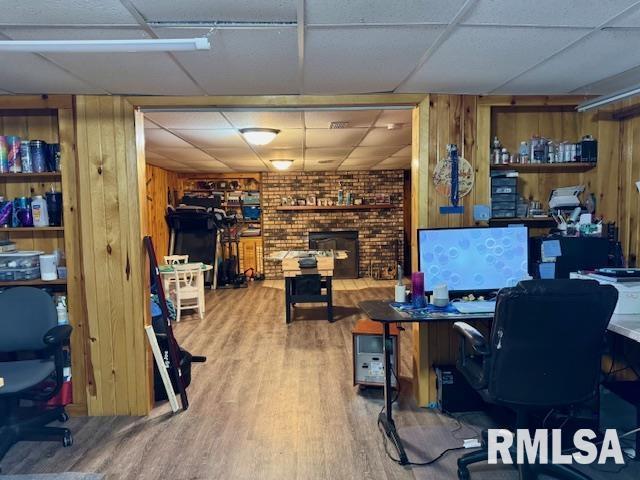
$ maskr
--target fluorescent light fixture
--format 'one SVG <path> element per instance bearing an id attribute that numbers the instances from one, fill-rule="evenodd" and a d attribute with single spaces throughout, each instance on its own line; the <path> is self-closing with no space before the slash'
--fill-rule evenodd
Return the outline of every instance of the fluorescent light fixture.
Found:
<path id="1" fill-rule="evenodd" d="M 249 143 L 253 145 L 265 145 L 273 141 L 277 135 L 281 130 L 266 128 L 244 128 L 239 130 L 240 132 Z"/>
<path id="2" fill-rule="evenodd" d="M 290 168 L 294 161 L 290 159 L 273 159 L 275 160 L 271 160 L 272 165 L 278 170 L 286 170 Z"/>
<path id="3" fill-rule="evenodd" d="M 126 40 L 44 40 L 22 41 L 13 40 L 5 41 L 0 41 L 0 52 L 56 53 L 108 53 L 127 52 L 132 53 L 137 52 L 210 50 L 209 38 L 203 37 L 198 38 L 174 39 L 148 39 Z"/>
<path id="4" fill-rule="evenodd" d="M 640 95 L 640 85 L 636 85 L 636 86 L 622 90 L 621 90 L 586 101 L 577 106 L 577 112 L 584 112 L 604 106 L 636 95 Z"/>

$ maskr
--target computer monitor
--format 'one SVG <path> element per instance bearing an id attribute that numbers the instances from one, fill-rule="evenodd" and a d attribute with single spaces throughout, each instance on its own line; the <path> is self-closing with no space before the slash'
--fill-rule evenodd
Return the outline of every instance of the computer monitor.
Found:
<path id="1" fill-rule="evenodd" d="M 519 281 L 528 277 L 528 230 L 525 226 L 419 229 L 418 238 L 419 270 L 425 274 L 425 292 L 431 293 L 434 287 L 441 284 L 446 284 L 450 292 L 477 293 L 485 293 L 516 285 Z"/>

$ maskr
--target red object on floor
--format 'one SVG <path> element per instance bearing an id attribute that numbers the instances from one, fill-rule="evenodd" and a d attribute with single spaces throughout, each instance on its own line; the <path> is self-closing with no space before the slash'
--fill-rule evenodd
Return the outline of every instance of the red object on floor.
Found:
<path id="1" fill-rule="evenodd" d="M 73 403 L 72 388 L 72 381 L 67 381 L 63 383 L 60 391 L 58 394 L 46 402 L 46 406 L 65 406 L 69 404 Z"/>

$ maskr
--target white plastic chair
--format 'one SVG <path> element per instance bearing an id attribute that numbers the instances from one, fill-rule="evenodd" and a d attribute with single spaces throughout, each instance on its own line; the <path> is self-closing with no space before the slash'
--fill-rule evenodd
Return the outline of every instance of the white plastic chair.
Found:
<path id="1" fill-rule="evenodd" d="M 174 300 L 176 311 L 176 321 L 179 322 L 181 318 L 181 311 L 188 309 L 196 309 L 201 319 L 204 317 L 204 312 L 205 308 L 199 289 L 199 280 L 202 273 L 200 264 L 174 264 L 174 275 L 173 279 L 174 285 Z"/>
<path id="2" fill-rule="evenodd" d="M 181 264 L 185 264 L 189 262 L 189 255 L 167 255 L 169 256 L 164 256 L 164 260 L 165 264 L 170 265 Z"/>

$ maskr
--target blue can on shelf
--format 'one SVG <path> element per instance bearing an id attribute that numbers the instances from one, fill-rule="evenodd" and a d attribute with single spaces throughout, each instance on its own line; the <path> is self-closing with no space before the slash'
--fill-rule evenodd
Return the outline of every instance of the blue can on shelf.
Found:
<path id="1" fill-rule="evenodd" d="M 33 227 L 33 219 L 31 209 L 31 199 L 27 197 L 20 197 L 14 199 L 13 206 L 13 218 L 12 225 L 14 228 L 21 227 Z"/>

